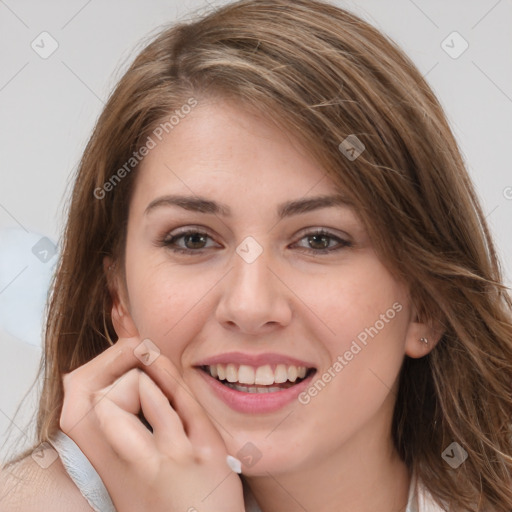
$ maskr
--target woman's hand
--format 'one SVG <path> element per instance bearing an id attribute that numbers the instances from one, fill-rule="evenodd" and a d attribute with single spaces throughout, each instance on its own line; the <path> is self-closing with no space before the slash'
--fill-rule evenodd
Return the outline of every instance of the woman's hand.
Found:
<path id="1" fill-rule="evenodd" d="M 223 440 L 203 409 L 195 399 L 170 360 L 161 354 L 147 367 L 133 354 L 141 340 L 137 338 L 121 338 L 116 344 L 63 378 L 65 396 L 60 421 L 60 428 L 76 442 L 100 475 L 118 512 L 184 512 L 197 510 L 197 512 L 244 512 L 242 484 L 239 476 L 230 469 L 226 462 L 227 451 Z M 154 433 L 147 429 L 137 416 L 141 408 Z"/>

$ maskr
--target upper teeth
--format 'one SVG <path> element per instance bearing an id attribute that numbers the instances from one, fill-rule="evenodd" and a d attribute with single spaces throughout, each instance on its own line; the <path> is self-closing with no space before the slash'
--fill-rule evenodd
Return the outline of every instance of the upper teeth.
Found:
<path id="1" fill-rule="evenodd" d="M 271 385 L 275 383 L 283 383 L 287 381 L 295 382 L 299 378 L 305 378 L 308 368 L 301 366 L 278 364 L 274 368 L 270 365 L 261 366 L 256 368 L 248 365 L 236 365 L 231 363 L 229 364 L 215 364 L 208 367 L 211 376 L 222 380 L 226 380 L 231 383 L 237 382 L 242 384 Z"/>

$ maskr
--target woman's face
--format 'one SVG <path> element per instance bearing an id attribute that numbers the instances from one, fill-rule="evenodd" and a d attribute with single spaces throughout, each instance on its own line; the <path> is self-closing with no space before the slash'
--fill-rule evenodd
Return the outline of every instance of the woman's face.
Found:
<path id="1" fill-rule="evenodd" d="M 202 102 L 150 151 L 139 170 L 129 213 L 126 250 L 126 291 L 120 305 L 127 313 L 122 325 L 134 325 L 142 339 L 148 338 L 176 365 L 186 383 L 213 419 L 231 454 L 244 458 L 246 475 L 286 471 L 345 453 L 347 446 L 369 447 L 390 439 L 390 428 L 397 378 L 405 352 L 425 334 L 414 321 L 406 287 L 396 281 L 379 261 L 361 221 L 349 205 L 335 200 L 341 195 L 327 175 L 300 147 L 272 124 L 229 103 Z M 235 382 L 229 387 L 210 375 L 224 373 Z"/>

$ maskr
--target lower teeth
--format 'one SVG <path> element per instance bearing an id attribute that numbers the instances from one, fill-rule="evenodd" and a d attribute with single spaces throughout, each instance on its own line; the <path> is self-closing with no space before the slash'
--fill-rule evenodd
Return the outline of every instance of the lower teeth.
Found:
<path id="1" fill-rule="evenodd" d="M 250 393 L 264 393 L 281 391 L 292 386 L 284 387 L 269 386 L 265 387 L 250 387 L 236 384 L 225 381 L 221 381 L 221 383 L 230 388 L 238 391 Z"/>

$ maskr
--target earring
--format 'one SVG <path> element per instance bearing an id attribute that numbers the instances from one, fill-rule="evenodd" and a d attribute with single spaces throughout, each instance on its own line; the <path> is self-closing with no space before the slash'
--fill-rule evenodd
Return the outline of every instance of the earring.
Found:
<path id="1" fill-rule="evenodd" d="M 422 337 L 421 339 L 420 337 L 420 342 L 425 343 L 423 344 L 428 344 L 428 339 L 424 337 Z"/>

